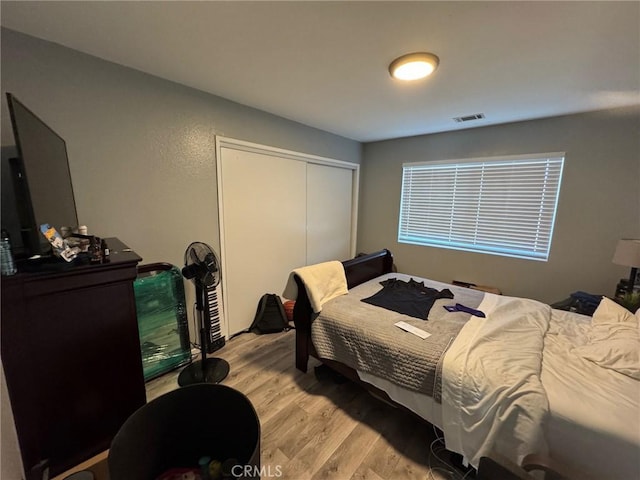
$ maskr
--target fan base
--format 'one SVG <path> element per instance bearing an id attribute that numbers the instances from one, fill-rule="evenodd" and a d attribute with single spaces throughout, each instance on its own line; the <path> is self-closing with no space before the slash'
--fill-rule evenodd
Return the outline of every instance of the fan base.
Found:
<path id="1" fill-rule="evenodd" d="M 184 368 L 178 377 L 178 382 L 179 386 L 183 386 L 202 383 L 211 383 L 216 384 L 221 382 L 228 374 L 230 369 L 229 364 L 226 360 L 218 358 L 208 358 L 196 361 Z"/>

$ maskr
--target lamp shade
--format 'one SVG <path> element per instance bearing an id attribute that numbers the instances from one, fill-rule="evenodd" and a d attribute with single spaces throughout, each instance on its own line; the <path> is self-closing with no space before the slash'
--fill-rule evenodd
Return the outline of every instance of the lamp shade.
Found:
<path id="1" fill-rule="evenodd" d="M 640 239 L 621 239 L 618 243 L 612 261 L 616 264 L 631 267 L 640 267 Z"/>

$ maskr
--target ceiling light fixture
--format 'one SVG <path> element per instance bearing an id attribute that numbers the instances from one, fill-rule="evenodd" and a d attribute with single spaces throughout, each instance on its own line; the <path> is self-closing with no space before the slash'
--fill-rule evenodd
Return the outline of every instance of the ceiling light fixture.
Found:
<path id="1" fill-rule="evenodd" d="M 439 62 L 439 58 L 434 54 L 423 52 L 417 52 L 404 55 L 394 60 L 389 67 L 389 71 L 392 77 L 402 80 L 417 80 L 428 76 L 434 72 L 438 66 Z"/>

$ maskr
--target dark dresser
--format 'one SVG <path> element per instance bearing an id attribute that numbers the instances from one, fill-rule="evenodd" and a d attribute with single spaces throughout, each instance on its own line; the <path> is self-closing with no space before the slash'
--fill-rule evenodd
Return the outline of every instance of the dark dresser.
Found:
<path id="1" fill-rule="evenodd" d="M 141 258 L 116 238 L 106 238 L 106 242 L 111 251 L 109 263 L 90 265 L 76 265 L 60 270 L 48 265 L 1 279 L 1 356 L 23 461 L 28 480 L 43 478 L 42 471 L 47 468 L 52 477 L 108 448 L 112 439 L 126 419 L 146 402 L 133 284 Z"/>

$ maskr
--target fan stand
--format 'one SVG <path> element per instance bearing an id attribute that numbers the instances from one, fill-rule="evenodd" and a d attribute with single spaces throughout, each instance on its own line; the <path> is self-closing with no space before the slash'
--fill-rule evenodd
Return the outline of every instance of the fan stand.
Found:
<path id="1" fill-rule="evenodd" d="M 210 325 L 206 320 L 204 314 L 204 300 L 205 290 L 199 282 L 196 282 L 196 308 L 199 319 L 200 327 L 201 360 L 193 362 L 182 370 L 178 377 L 178 382 L 179 386 L 184 386 L 202 383 L 211 383 L 216 384 L 221 382 L 228 374 L 230 369 L 229 364 L 226 360 L 218 358 L 207 358 L 207 344 L 209 340 L 210 330 Z"/>

